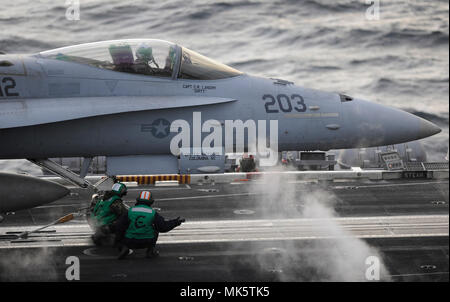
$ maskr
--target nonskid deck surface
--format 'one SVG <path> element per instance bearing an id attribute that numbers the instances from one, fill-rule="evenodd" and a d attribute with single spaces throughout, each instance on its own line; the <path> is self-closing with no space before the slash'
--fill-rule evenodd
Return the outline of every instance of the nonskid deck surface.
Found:
<path id="1" fill-rule="evenodd" d="M 111 248 L 95 248 L 89 238 L 92 233 L 83 216 L 63 225 L 48 228 L 43 232 L 30 235 L 26 240 L 10 237 L 23 231 L 29 231 L 85 206 L 89 201 L 91 193 L 76 189 L 72 190 L 73 194 L 57 202 L 11 215 L 0 226 L 0 280 L 65 280 L 65 261 L 68 256 L 80 257 L 83 278 L 87 281 L 223 281 L 236 280 L 274 281 L 355 280 L 362 277 L 333 275 L 312 264 L 311 259 L 331 259 L 327 249 L 342 245 L 344 255 L 350 253 L 352 244 L 362 249 L 361 253 L 368 257 L 375 249 L 386 266 L 385 280 L 448 280 L 448 180 L 424 180 L 385 182 L 333 182 L 324 184 L 312 182 L 290 182 L 282 186 L 295 198 L 287 203 L 282 200 L 272 200 L 265 196 L 264 183 L 252 182 L 209 185 L 184 185 L 152 188 L 156 198 L 155 208 L 166 218 L 185 217 L 187 222 L 170 233 L 162 234 L 158 240 L 161 257 L 152 260 L 144 259 L 141 251 L 136 251 L 123 263 L 115 259 L 117 251 Z M 141 187 L 131 187 L 125 200 L 130 206 Z M 34 259 L 29 266 L 23 266 L 14 259 Z M 152 269 L 148 269 L 149 261 L 153 261 Z M 159 272 L 158 278 L 154 274 L 154 269 Z M 124 272 L 115 274 L 115 270 Z"/>
<path id="2" fill-rule="evenodd" d="M 347 237 L 368 238 L 433 237 L 449 236 L 449 215 L 425 215 L 420 216 L 363 217 L 329 218 L 325 219 L 317 218 L 308 218 L 273 220 L 225 220 L 188 222 L 169 233 L 161 234 L 158 240 L 159 244 L 179 244 L 184 243 L 188 244 L 203 243 L 226 242 L 254 241 L 293 240 L 329 239 L 338 239 Z M 0 249 L 10 248 L 49 247 L 80 246 L 92 246 L 90 237 L 93 233 L 87 224 L 70 224 L 51 227 L 45 231 L 31 235 L 26 239 L 19 239 L 5 240 L 9 236 L 20 233 L 30 229 L 26 227 L 1 228 L 5 235 L 0 236 Z M 335 226 L 339 226 L 339 231 L 336 231 Z"/>

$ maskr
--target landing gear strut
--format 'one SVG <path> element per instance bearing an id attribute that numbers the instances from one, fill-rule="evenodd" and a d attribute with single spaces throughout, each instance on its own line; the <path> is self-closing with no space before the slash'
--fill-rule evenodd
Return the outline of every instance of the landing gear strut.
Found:
<path id="1" fill-rule="evenodd" d="M 49 159 L 27 159 L 31 162 L 46 169 L 59 176 L 82 188 L 94 187 L 91 183 L 84 179 L 90 164 L 93 158 L 85 158 L 83 165 L 83 168 L 79 175 L 75 174 L 75 173 L 68 169 L 63 167 L 55 162 Z"/>

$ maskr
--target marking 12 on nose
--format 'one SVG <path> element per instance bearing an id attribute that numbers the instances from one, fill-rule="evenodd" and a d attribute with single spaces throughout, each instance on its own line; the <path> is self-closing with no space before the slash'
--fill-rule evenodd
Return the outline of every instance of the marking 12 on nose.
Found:
<path id="1" fill-rule="evenodd" d="M 306 112 L 307 107 L 302 96 L 298 94 L 293 94 L 289 97 L 288 95 L 283 94 L 279 94 L 275 97 L 269 94 L 265 94 L 262 98 L 265 102 L 266 100 L 265 107 L 266 113 L 279 113 L 281 109 L 281 111 L 285 113 L 290 112 L 294 110 L 298 112 Z"/>
<path id="2" fill-rule="evenodd" d="M 19 96 L 19 93 L 11 91 L 13 89 L 16 87 L 16 83 L 14 79 L 9 77 L 4 77 L 0 82 L 0 97 L 10 97 Z"/>

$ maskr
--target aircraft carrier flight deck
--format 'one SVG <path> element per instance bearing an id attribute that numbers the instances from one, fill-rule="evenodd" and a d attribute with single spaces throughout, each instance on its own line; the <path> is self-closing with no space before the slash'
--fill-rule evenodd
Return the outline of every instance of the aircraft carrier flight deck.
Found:
<path id="1" fill-rule="evenodd" d="M 145 259 L 143 251 L 136 250 L 124 260 L 117 260 L 117 249 L 94 246 L 91 239 L 92 232 L 82 215 L 67 223 L 54 226 L 18 239 L 17 234 L 35 229 L 69 213 L 75 213 L 90 203 L 92 191 L 71 187 L 71 194 L 56 202 L 8 215 L 0 227 L 0 281 L 66 281 L 66 258 L 73 255 L 80 259 L 82 281 L 342 281 L 365 281 L 366 258 L 375 255 L 382 261 L 381 281 L 449 281 L 448 235 L 449 231 L 449 178 L 443 179 L 349 180 L 324 181 L 284 179 L 275 184 L 260 179 L 238 180 L 222 183 L 191 184 L 163 183 L 151 186 L 156 201 L 154 207 L 166 218 L 184 217 L 187 222 L 170 233 L 160 234 L 157 246 L 161 255 L 154 259 Z M 142 186 L 130 186 L 125 202 L 131 205 Z M 272 185 L 282 192 L 280 198 L 268 192 L 267 187 Z"/>

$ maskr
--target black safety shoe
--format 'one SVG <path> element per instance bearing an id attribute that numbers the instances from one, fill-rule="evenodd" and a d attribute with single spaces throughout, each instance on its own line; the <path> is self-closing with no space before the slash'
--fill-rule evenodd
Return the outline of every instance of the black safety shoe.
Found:
<path id="1" fill-rule="evenodd" d="M 159 256 L 159 251 L 155 250 L 157 249 L 152 248 L 148 248 L 146 252 L 146 258 L 154 258 Z"/>
<path id="2" fill-rule="evenodd" d="M 98 237 L 100 236 L 92 235 L 91 238 L 94 244 L 94 245 L 99 246 L 101 246 L 102 245 L 101 238 Z"/>
<path id="3" fill-rule="evenodd" d="M 126 255 L 127 257 L 129 253 L 129 249 L 127 247 L 123 246 L 120 251 L 118 258 L 118 260 L 121 260 L 126 258 Z"/>

